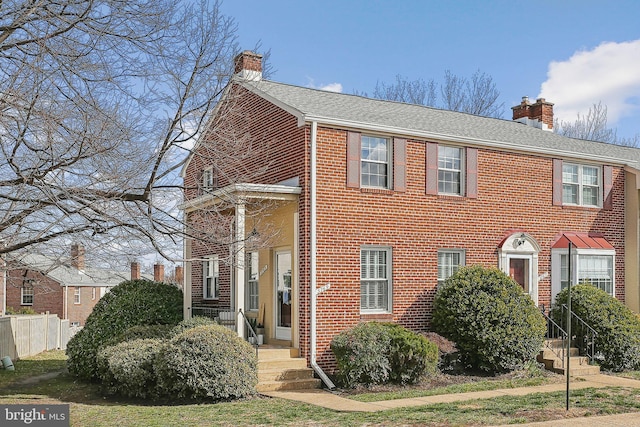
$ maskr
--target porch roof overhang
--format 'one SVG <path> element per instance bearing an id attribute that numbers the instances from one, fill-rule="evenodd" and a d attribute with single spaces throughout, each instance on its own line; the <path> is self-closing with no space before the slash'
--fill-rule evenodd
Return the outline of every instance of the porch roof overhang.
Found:
<path id="1" fill-rule="evenodd" d="M 186 212 L 191 212 L 205 207 L 223 203 L 245 203 L 252 200 L 261 201 L 261 200 L 280 201 L 296 201 L 301 193 L 301 187 L 281 184 L 265 184 L 239 183 L 229 185 L 185 202 L 179 207 Z"/>
<path id="2" fill-rule="evenodd" d="M 552 249 L 567 249 L 570 241 L 572 246 L 577 249 L 589 249 L 612 250 L 616 250 L 606 239 L 602 234 L 591 233 L 581 232 L 583 233 L 575 232 L 564 232 L 552 246 Z"/>

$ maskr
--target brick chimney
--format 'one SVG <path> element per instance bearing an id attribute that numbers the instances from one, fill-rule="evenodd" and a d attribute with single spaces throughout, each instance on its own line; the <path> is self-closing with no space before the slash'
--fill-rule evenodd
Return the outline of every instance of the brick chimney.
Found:
<path id="1" fill-rule="evenodd" d="M 513 120 L 531 126 L 550 131 L 553 131 L 553 103 L 546 102 L 545 98 L 538 98 L 535 103 L 531 104 L 527 96 L 524 96 L 520 105 L 512 107 L 513 113 Z"/>
<path id="2" fill-rule="evenodd" d="M 137 262 L 132 262 L 131 265 L 131 280 L 137 280 L 141 279 L 141 268 L 139 263 Z"/>
<path id="3" fill-rule="evenodd" d="M 258 81 L 262 79 L 262 55 L 249 51 L 243 51 L 234 58 L 235 74 L 244 79 L 254 81 Z"/>
<path id="4" fill-rule="evenodd" d="M 164 282 L 165 278 L 164 271 L 164 265 L 158 263 L 154 265 L 154 281 L 159 282 Z"/>
<path id="5" fill-rule="evenodd" d="M 75 268 L 80 271 L 84 271 L 85 267 L 85 250 L 82 244 L 74 243 L 71 247 L 71 265 Z"/>
<path id="6" fill-rule="evenodd" d="M 182 266 L 176 266 L 174 276 L 175 274 L 175 283 L 181 286 L 183 285 L 183 271 L 184 271 Z"/>

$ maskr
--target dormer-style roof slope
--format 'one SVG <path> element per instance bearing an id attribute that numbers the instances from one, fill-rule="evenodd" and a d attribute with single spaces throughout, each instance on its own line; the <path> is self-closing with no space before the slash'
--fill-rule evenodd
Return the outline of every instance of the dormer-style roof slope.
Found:
<path id="1" fill-rule="evenodd" d="M 300 125 L 314 121 L 325 125 L 393 134 L 437 141 L 462 143 L 475 146 L 526 152 L 549 156 L 582 159 L 624 165 L 640 169 L 640 149 L 625 147 L 599 142 L 570 138 L 510 120 L 490 118 L 418 105 L 374 99 L 359 96 L 312 89 L 264 80 L 252 81 L 236 78 L 235 81 L 250 91 L 272 102 L 297 117 Z"/>

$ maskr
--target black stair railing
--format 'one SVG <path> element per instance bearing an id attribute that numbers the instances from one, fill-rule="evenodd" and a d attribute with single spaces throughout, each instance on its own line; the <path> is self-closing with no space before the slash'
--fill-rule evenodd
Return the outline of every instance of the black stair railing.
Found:
<path id="1" fill-rule="evenodd" d="M 545 348 L 553 352 L 561 361 L 563 370 L 564 368 L 566 353 L 566 346 L 568 335 L 566 331 L 545 313 L 544 306 L 541 307 L 541 312 L 547 323 L 547 330 L 545 336 Z"/>
<path id="2" fill-rule="evenodd" d="M 573 346 L 577 348 L 580 356 L 588 357 L 589 363 L 592 364 L 597 356 L 596 351 L 596 344 L 597 332 L 579 316 L 573 311 L 571 311 L 572 335 Z M 568 307 L 562 303 L 561 310 L 562 325 L 566 327 Z"/>

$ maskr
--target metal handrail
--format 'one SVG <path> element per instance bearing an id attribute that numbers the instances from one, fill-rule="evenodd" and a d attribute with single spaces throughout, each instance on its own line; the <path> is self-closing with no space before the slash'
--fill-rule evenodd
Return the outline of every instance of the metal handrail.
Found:
<path id="1" fill-rule="evenodd" d="M 564 369 L 565 359 L 566 351 L 565 353 L 566 345 L 566 341 L 568 337 L 567 332 L 544 312 L 544 307 L 542 307 L 541 312 L 547 322 L 547 330 L 545 334 L 545 348 L 550 350 L 560 359 L 562 364 L 562 368 Z M 560 339 L 562 344 L 560 347 L 561 348 L 549 346 L 549 340 L 553 339 Z"/>
<path id="2" fill-rule="evenodd" d="M 597 333 L 594 329 L 579 316 L 575 312 L 571 311 L 571 316 L 576 322 L 577 327 L 572 330 L 579 331 L 575 335 L 579 352 L 589 358 L 589 362 L 592 363 L 595 357 L 595 344 Z M 566 312 L 568 309 L 567 305 L 563 304 L 561 306 L 562 319 L 566 319 Z"/>
<path id="3" fill-rule="evenodd" d="M 242 316 L 250 334 L 254 337 L 254 345 L 256 352 L 256 357 L 258 357 L 258 351 L 259 347 L 257 335 L 253 328 L 249 322 L 242 309 L 237 310 L 239 311 L 239 312 Z"/>

